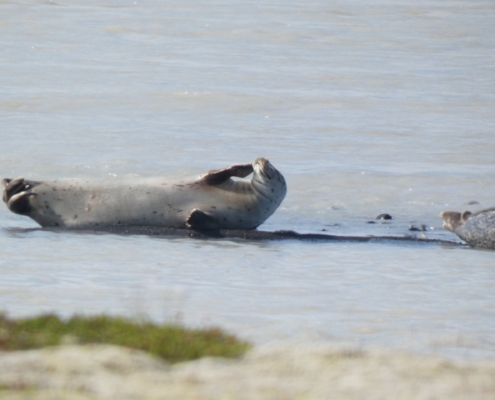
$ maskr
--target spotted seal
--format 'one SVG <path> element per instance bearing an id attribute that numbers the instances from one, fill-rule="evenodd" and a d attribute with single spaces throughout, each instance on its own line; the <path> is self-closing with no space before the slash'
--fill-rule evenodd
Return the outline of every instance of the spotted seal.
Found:
<path id="1" fill-rule="evenodd" d="M 102 225 L 155 226 L 174 228 L 189 228 L 201 230 L 234 229 L 254 229 L 272 215 L 284 199 L 287 189 L 284 177 L 269 161 L 259 157 L 250 164 L 237 164 L 221 170 L 211 171 L 198 179 L 187 182 L 170 182 L 163 178 L 153 178 L 118 181 L 91 181 L 83 179 L 70 179 L 38 182 L 20 178 L 3 180 L 3 200 L 12 212 L 30 217 L 43 227 L 80 227 Z M 244 178 L 252 173 L 252 179 L 232 179 L 232 177 Z"/>
<path id="2" fill-rule="evenodd" d="M 495 250 L 495 208 L 490 208 L 474 213 L 466 210 L 462 213 L 451 211 L 444 211 L 439 216 L 444 220 L 443 227 L 448 230 L 455 233 L 458 237 L 465 241 L 470 247 Z"/>

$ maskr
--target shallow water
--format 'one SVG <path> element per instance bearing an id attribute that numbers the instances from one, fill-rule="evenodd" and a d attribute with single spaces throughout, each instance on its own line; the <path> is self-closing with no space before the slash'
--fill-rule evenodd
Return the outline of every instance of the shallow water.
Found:
<path id="1" fill-rule="evenodd" d="M 494 206 L 495 102 L 495 5 L 490 1 L 406 1 L 258 2 L 220 2 L 0 1 L 0 111 L 1 131 L 0 176 L 39 179 L 85 177 L 109 180 L 154 176 L 193 177 L 213 169 L 265 156 L 284 174 L 290 191 L 279 209 L 261 228 L 350 235 L 406 235 L 410 225 L 427 225 L 426 237 L 456 240 L 456 236 L 441 229 L 440 210 L 473 210 Z M 304 340 L 348 340 L 371 345 L 400 347 L 464 357 L 495 357 L 495 265 L 493 252 L 434 245 L 359 243 L 251 243 L 236 241 L 169 239 L 17 230 L 36 226 L 35 222 L 0 208 L 0 307 L 15 316 L 52 310 L 63 315 L 106 312 L 127 315 L 144 314 L 158 321 L 178 319 L 192 325 L 219 325 L 258 343 L 295 337 Z M 383 223 L 374 218 L 385 211 L 395 218 Z"/>

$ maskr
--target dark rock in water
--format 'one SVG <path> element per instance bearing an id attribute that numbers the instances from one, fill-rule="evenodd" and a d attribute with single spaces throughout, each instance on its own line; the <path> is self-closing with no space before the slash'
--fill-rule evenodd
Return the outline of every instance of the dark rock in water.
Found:
<path id="1" fill-rule="evenodd" d="M 379 215 L 375 218 L 378 220 L 392 220 L 393 218 L 390 214 L 384 213 Z"/>
<path id="2" fill-rule="evenodd" d="M 427 226 L 423 224 L 418 227 L 414 225 L 410 225 L 408 230 L 411 231 L 427 231 Z"/>
<path id="3" fill-rule="evenodd" d="M 374 224 L 377 222 L 373 221 L 367 221 L 368 224 Z"/>
<path id="4" fill-rule="evenodd" d="M 444 211 L 439 215 L 444 221 L 444 228 L 454 233 L 471 247 L 475 248 L 495 250 L 495 208 L 490 208 L 474 213 L 467 211 L 461 213 L 453 211 Z"/>
<path id="5" fill-rule="evenodd" d="M 474 201 L 470 201 L 466 204 L 469 205 L 477 205 L 481 204 L 477 201 L 473 200 Z"/>

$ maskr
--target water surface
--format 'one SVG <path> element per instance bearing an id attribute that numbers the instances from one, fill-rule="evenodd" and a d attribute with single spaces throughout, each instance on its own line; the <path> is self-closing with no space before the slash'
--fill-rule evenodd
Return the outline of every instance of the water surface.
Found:
<path id="1" fill-rule="evenodd" d="M 280 209 L 260 228 L 356 235 L 406 235 L 410 225 L 427 226 L 426 237 L 453 240 L 457 237 L 441 229 L 440 210 L 474 210 L 495 205 L 495 94 L 495 5 L 490 1 L 337 1 L 333 2 L 171 1 L 94 1 L 0 1 L 0 106 L 0 176 L 39 179 L 79 177 L 101 179 L 112 182 L 120 178 L 138 179 L 149 176 L 194 177 L 213 169 L 265 156 L 286 176 L 289 192 Z M 495 265 L 493 252 L 434 245 L 359 243 L 248 243 L 243 241 L 168 239 L 18 230 L 37 226 L 34 222 L 10 212 L 0 207 L 0 307 L 15 316 L 51 311 L 64 315 L 105 312 L 123 315 L 144 314 L 158 321 L 178 319 L 190 325 L 219 325 L 258 343 L 295 337 L 301 340 L 348 340 L 371 345 L 400 347 L 464 357 L 494 357 L 495 351 Z M 395 219 L 384 223 L 373 219 L 386 211 Z"/>

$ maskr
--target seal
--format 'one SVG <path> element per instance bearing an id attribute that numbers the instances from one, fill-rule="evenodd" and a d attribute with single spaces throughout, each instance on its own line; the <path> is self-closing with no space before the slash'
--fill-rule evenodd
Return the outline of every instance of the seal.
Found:
<path id="1" fill-rule="evenodd" d="M 112 181 L 91 181 L 83 179 L 70 179 L 38 182 L 20 178 L 3 180 L 3 200 L 12 212 L 30 217 L 43 227 L 53 227 L 76 228 L 103 225 L 142 226 L 150 226 L 204 230 L 234 229 L 247 230 L 256 228 L 274 213 L 285 197 L 287 189 L 284 177 L 267 159 L 259 158 L 248 164 L 233 165 L 224 169 L 211 171 L 197 179 L 192 181 L 170 182 L 163 178 L 154 178 Z M 232 179 L 232 177 L 245 178 L 252 173 L 251 179 Z"/>
<path id="2" fill-rule="evenodd" d="M 443 227 L 448 230 L 455 233 L 458 237 L 465 241 L 469 246 L 475 248 L 495 250 L 495 208 L 490 208 L 474 213 L 466 210 L 462 213 L 453 211 L 445 211 L 440 214 L 440 218 L 444 219 Z"/>

